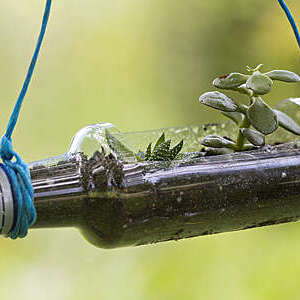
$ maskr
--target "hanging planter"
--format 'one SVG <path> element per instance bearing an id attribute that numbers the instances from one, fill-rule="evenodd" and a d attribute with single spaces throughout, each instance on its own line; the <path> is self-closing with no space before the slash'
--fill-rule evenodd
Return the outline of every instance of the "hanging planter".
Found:
<path id="1" fill-rule="evenodd" d="M 248 68 L 250 74 L 232 73 L 215 79 L 213 83 L 216 88 L 236 91 L 249 97 L 250 105 L 242 104 L 217 91 L 203 94 L 199 99 L 201 103 L 220 111 L 232 121 L 226 123 L 170 128 L 130 133 L 121 133 L 112 124 L 106 123 L 85 127 L 76 134 L 69 151 L 62 156 L 38 162 L 32 163 L 30 167 L 35 196 L 35 203 L 39 217 L 34 227 L 47 227 L 68 226 L 77 227 L 91 243 L 99 247 L 110 248 L 141 245 L 158 242 L 244 229 L 300 220 L 300 144 L 297 139 L 300 134 L 300 127 L 294 120 L 299 112 L 300 99 L 288 99 L 281 102 L 273 109 L 260 97 L 270 92 L 274 81 L 281 81 L 291 83 L 299 83 L 300 77 L 293 72 L 277 70 L 265 73 L 260 73 L 261 65 L 254 69 Z"/>
<path id="2" fill-rule="evenodd" d="M 17 121 L 25 95 L 29 85 L 45 32 L 50 12 L 51 0 L 47 0 L 42 26 L 38 41 L 24 84 L 5 133 L 1 140 L 0 155 L 5 165 L 0 165 L 1 215 L 1 233 L 12 238 L 25 237 L 30 225 L 36 228 L 53 227 L 77 227 L 91 243 L 99 247 L 108 248 L 142 245 L 151 243 L 250 228 L 300 220 L 300 145 L 297 139 L 300 129 L 295 117 L 298 111 L 299 99 L 286 99 L 272 109 L 261 97 L 270 92 L 274 81 L 300 82 L 299 76 L 292 72 L 278 70 L 262 73 L 261 65 L 254 69 L 248 68 L 249 74 L 233 73 L 219 77 L 213 83 L 215 87 L 240 93 L 249 97 L 250 102 L 246 104 L 237 101 L 218 91 L 205 93 L 199 99 L 201 103 L 220 111 L 232 121 L 226 123 L 172 128 L 132 133 L 121 133 L 112 124 L 104 123 L 85 127 L 76 134 L 68 152 L 60 156 L 32 163 L 27 166 L 13 149 L 11 137 Z M 293 18 L 284 1 L 278 0 L 288 18 L 300 46 L 299 32 Z"/>
<path id="3" fill-rule="evenodd" d="M 77 227 L 90 242 L 99 247 L 108 248 L 142 245 L 151 243 L 250 228 L 287 222 L 296 221 L 300 218 L 300 146 L 296 136 L 279 129 L 276 133 L 267 137 L 267 141 L 273 144 L 282 141 L 279 145 L 261 147 L 254 150 L 243 151 L 217 155 L 214 148 L 212 153 L 206 150 L 198 151 L 202 140 L 209 134 L 221 136 L 233 137 L 236 130 L 234 121 L 222 124 L 216 124 L 182 127 L 131 133 L 121 133 L 112 125 L 108 123 L 92 125 L 84 128 L 75 135 L 69 151 L 61 156 L 29 164 L 35 195 L 35 204 L 38 214 L 35 228 L 54 227 Z M 146 160 L 139 149 L 148 149 L 152 141 L 158 141 L 151 147 L 152 151 L 150 155 L 156 153 L 161 160 Z M 157 152 L 159 145 L 166 144 L 166 138 L 172 139 L 173 147 L 167 146 L 168 151 Z M 184 141 L 181 150 L 174 159 L 167 159 L 171 149 L 179 149 Z M 298 101 L 286 100 L 280 105 L 288 110 Z"/>

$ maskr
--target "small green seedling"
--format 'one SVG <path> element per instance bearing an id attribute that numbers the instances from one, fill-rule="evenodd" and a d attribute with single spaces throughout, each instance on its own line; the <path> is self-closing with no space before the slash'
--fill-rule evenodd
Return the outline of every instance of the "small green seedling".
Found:
<path id="1" fill-rule="evenodd" d="M 106 136 L 106 140 L 110 148 L 117 156 L 120 160 L 127 161 L 133 158 L 139 162 L 148 161 L 171 161 L 175 160 L 182 149 L 183 145 L 183 140 L 176 145 L 171 149 L 171 140 L 165 140 L 165 136 L 164 132 L 159 138 L 152 149 L 152 143 L 149 144 L 145 152 L 140 151 L 137 153 L 135 153 L 126 146 L 115 137 L 106 130 L 105 134 Z"/>
<path id="2" fill-rule="evenodd" d="M 137 155 L 139 159 L 139 160 L 150 161 L 171 161 L 175 159 L 178 155 L 182 149 L 183 145 L 183 140 L 182 140 L 176 145 L 172 148 L 170 148 L 171 144 L 171 140 L 165 140 L 165 135 L 163 132 L 162 134 L 157 141 L 152 150 L 152 143 L 149 144 L 145 152 L 140 151 Z"/>
<path id="3" fill-rule="evenodd" d="M 236 91 L 249 97 L 249 105 L 245 105 L 238 102 L 217 91 L 205 93 L 198 99 L 201 103 L 218 110 L 224 115 L 234 121 L 239 128 L 236 140 L 234 141 L 227 138 L 214 135 L 206 136 L 202 141 L 202 145 L 213 148 L 226 148 L 235 151 L 242 151 L 251 149 L 255 147 L 260 147 L 265 145 L 265 136 L 274 132 L 279 126 L 297 135 L 300 135 L 300 126 L 286 114 L 278 110 L 273 109 L 263 100 L 261 96 L 270 93 L 274 80 L 291 83 L 300 82 L 300 77 L 293 72 L 281 70 L 276 70 L 266 73 L 261 73 L 262 64 L 253 69 L 247 66 L 247 71 L 251 73 L 250 75 L 238 73 L 232 73 L 219 77 L 213 81 L 213 85 L 220 89 Z"/>

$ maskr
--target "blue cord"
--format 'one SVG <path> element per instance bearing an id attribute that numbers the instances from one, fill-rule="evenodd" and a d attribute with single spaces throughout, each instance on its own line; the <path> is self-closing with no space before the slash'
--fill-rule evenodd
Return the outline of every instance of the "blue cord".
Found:
<path id="1" fill-rule="evenodd" d="M 37 60 L 48 22 L 49 18 L 52 0 L 47 0 L 42 23 L 41 29 L 33 56 L 21 91 L 9 120 L 5 135 L 3 135 L 0 141 L 0 155 L 7 169 L 13 189 L 14 198 L 17 203 L 17 213 L 13 227 L 7 236 L 13 239 L 26 237 L 29 227 L 33 225 L 36 219 L 36 212 L 33 201 L 34 196 L 33 189 L 31 182 L 29 169 L 18 154 L 13 150 L 11 137 L 17 122 L 23 101 L 29 86 Z M 13 157 L 16 160 L 12 161 Z"/>
<path id="2" fill-rule="evenodd" d="M 296 38 L 298 43 L 299 49 L 300 47 L 300 38 L 299 29 L 298 31 L 297 25 L 289 9 L 285 3 L 284 0 L 278 0 L 278 1 L 280 5 L 284 11 L 292 27 Z"/>

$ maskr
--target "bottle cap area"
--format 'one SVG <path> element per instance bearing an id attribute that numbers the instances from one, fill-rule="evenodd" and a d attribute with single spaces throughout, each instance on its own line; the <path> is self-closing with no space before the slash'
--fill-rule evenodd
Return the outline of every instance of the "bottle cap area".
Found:
<path id="1" fill-rule="evenodd" d="M 2 235 L 6 235 L 9 233 L 13 226 L 15 213 L 14 210 L 14 199 L 13 194 L 12 187 L 6 167 L 2 164 L 0 164 L 0 231 Z"/>

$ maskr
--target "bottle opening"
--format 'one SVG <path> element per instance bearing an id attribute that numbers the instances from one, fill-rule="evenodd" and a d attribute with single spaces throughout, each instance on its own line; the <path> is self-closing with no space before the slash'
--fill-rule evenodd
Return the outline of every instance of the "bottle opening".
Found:
<path id="1" fill-rule="evenodd" d="M 12 187 L 10 179 L 8 172 L 6 168 L 3 164 L 0 164 L 0 232 L 2 235 L 6 235 L 10 232 L 14 225 L 15 217 L 14 219 L 15 213 L 15 209 L 13 193 Z"/>

